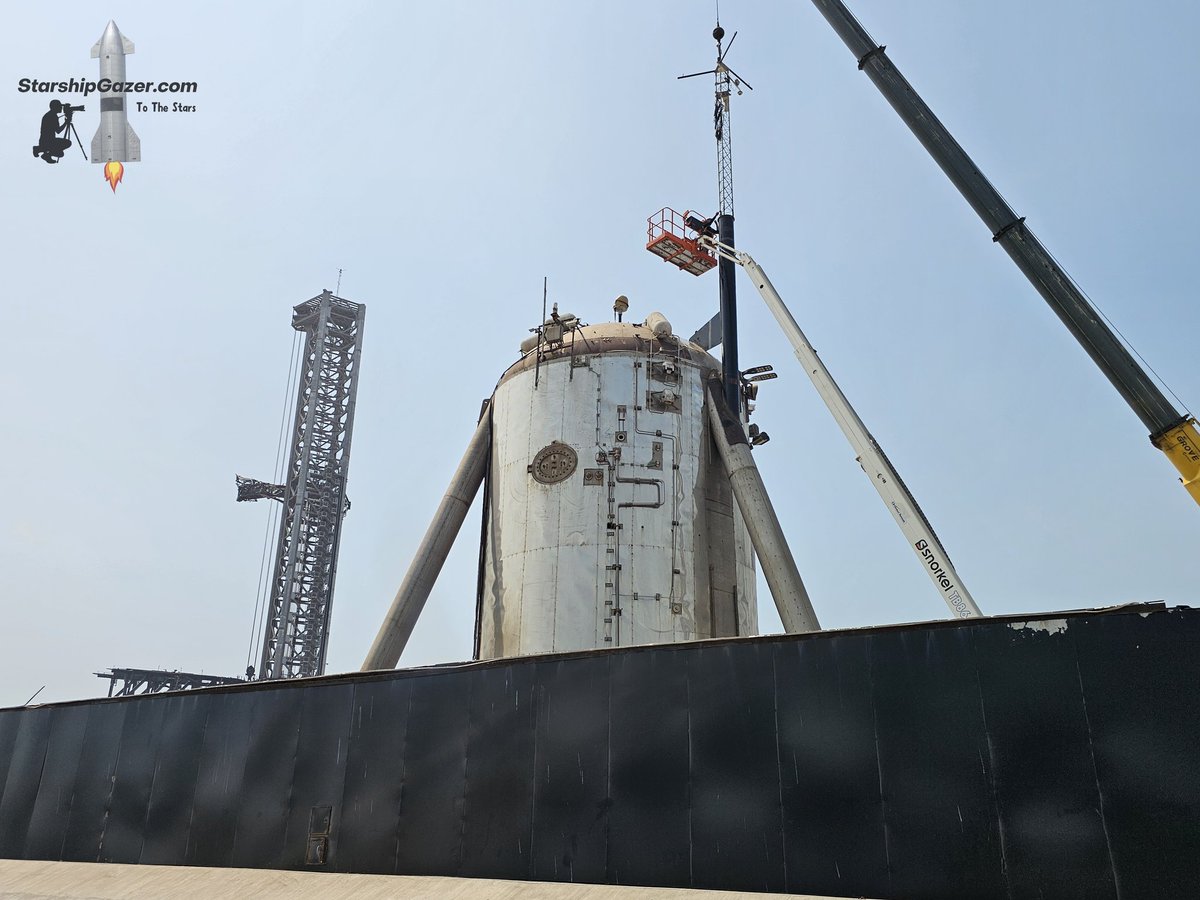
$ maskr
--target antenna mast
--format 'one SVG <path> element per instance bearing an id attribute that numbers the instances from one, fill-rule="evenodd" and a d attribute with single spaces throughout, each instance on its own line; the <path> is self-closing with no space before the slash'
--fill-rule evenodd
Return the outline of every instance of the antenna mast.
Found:
<path id="1" fill-rule="evenodd" d="M 725 63 L 725 57 L 737 36 L 736 31 L 727 45 L 723 44 L 725 33 L 718 21 L 712 33 L 717 45 L 717 57 L 714 69 L 680 76 L 680 80 L 712 73 L 715 79 L 714 130 L 717 146 L 719 208 L 715 223 L 719 242 L 731 248 L 735 247 L 734 232 L 734 207 L 730 99 L 735 90 L 740 96 L 743 87 L 749 90 L 754 89 Z M 741 414 L 741 375 L 738 369 L 735 264 L 722 256 L 718 267 L 719 279 L 723 382 L 726 403 L 736 416 Z"/>
<path id="2" fill-rule="evenodd" d="M 738 94 L 742 93 L 740 80 L 724 62 L 721 44 L 725 32 L 718 24 L 713 33 L 718 45 L 717 63 L 714 70 L 715 86 L 714 128 L 718 154 L 718 181 L 719 215 L 734 216 L 734 202 L 730 106 L 731 93 L 736 89 Z M 731 37 L 730 46 L 734 43 Z"/>

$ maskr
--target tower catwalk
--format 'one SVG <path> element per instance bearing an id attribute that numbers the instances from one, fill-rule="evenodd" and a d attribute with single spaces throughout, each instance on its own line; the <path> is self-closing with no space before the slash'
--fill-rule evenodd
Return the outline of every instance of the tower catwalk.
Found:
<path id="1" fill-rule="evenodd" d="M 300 365 L 296 408 L 289 444 L 288 478 L 283 491 L 283 505 L 259 668 L 261 678 L 286 678 L 319 675 L 324 673 L 341 524 L 346 507 L 346 487 L 365 307 L 326 292 L 294 307 L 292 328 L 307 334 Z"/>

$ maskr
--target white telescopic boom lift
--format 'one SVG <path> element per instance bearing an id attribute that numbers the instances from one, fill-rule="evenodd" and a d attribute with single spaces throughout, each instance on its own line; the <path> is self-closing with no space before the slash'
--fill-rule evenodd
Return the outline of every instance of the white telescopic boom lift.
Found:
<path id="1" fill-rule="evenodd" d="M 800 328 L 764 271 L 749 254 L 721 243 L 711 235 L 701 235 L 696 243 L 741 266 L 748 275 L 794 349 L 795 354 L 856 453 L 858 461 L 889 510 L 951 611 L 958 618 L 982 617 L 981 612 L 955 570 L 948 555 L 916 501 L 883 451 L 861 420 Z"/>

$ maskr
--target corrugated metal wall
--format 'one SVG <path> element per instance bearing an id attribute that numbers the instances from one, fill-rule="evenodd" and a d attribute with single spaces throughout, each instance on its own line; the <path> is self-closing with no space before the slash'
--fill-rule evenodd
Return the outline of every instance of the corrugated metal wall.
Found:
<path id="1" fill-rule="evenodd" d="M 214 866 L 305 868 L 306 853 L 327 859 L 317 870 L 474 876 L 911 898 L 1200 897 L 1200 611 L 1135 608 L 1036 622 L 986 620 L 622 650 L 0 711 L 0 857 Z"/>

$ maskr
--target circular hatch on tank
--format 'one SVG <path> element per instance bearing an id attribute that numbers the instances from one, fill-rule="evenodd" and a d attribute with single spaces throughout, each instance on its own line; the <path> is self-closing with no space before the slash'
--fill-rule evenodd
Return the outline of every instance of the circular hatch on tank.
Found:
<path id="1" fill-rule="evenodd" d="M 540 450 L 535 456 L 529 470 L 535 481 L 544 484 L 554 484 L 564 481 L 573 474 L 577 466 L 577 454 L 571 447 L 563 443 L 555 441 Z"/>

